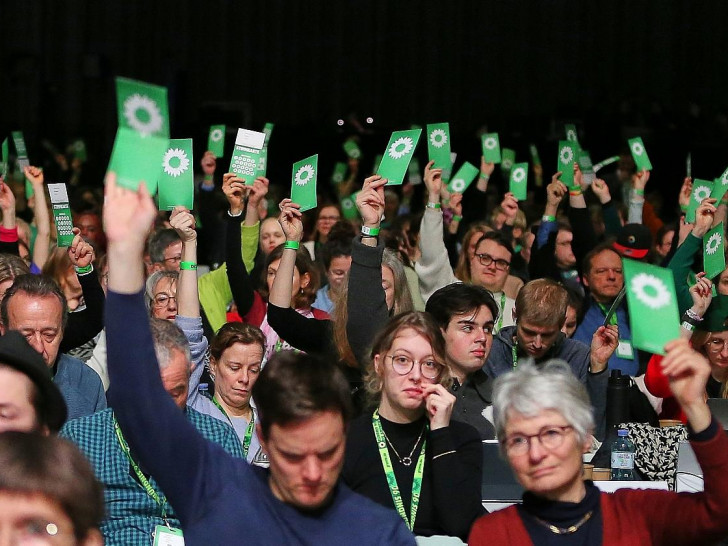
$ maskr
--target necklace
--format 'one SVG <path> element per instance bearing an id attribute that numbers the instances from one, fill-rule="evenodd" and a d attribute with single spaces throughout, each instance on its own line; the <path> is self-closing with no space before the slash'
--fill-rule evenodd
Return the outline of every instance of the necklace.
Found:
<path id="1" fill-rule="evenodd" d="M 409 454 L 405 458 L 401 457 L 386 434 L 382 429 L 385 439 L 392 450 L 401 464 L 408 467 L 412 464 L 412 457 L 416 449 L 419 444 L 423 434 L 426 427 L 424 425 L 412 449 Z"/>
<path id="2" fill-rule="evenodd" d="M 593 514 L 593 510 L 590 510 L 576 523 L 566 528 L 561 528 L 551 524 L 544 520 L 532 514 L 532 516 L 537 522 L 546 527 L 553 533 L 558 535 L 567 534 L 573 534 L 581 527 L 591 518 Z"/>

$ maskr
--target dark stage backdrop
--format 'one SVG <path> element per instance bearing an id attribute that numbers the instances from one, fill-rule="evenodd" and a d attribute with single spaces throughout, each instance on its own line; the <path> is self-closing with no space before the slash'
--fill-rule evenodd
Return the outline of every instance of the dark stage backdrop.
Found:
<path id="1" fill-rule="evenodd" d="M 705 149 L 706 165 L 718 140 L 701 128 L 710 126 L 721 139 L 726 137 L 711 119 L 726 109 L 728 82 L 728 2 L 654 1 L 496 1 L 490 0 L 410 1 L 170 0 L 0 0 L 0 130 L 23 128 L 31 144 L 45 136 L 61 141 L 76 135 L 85 136 L 94 155 L 107 158 L 116 128 L 113 76 L 122 75 L 168 86 L 173 137 L 195 136 L 198 148 L 203 145 L 207 124 L 220 122 L 259 129 L 267 120 L 278 123 L 279 160 L 287 164 L 336 139 L 336 120 L 355 110 L 362 119 L 372 115 L 379 149 L 386 143 L 386 130 L 448 120 L 463 152 L 477 154 L 476 130 L 486 123 L 524 149 L 528 140 L 546 140 L 552 148 L 563 121 L 577 121 L 595 160 L 612 153 L 625 135 L 622 126 L 644 129 L 648 149 L 670 161 L 689 148 Z M 701 112 L 688 117 L 690 100 L 702 106 Z M 541 153 L 549 167 L 553 148 Z"/>

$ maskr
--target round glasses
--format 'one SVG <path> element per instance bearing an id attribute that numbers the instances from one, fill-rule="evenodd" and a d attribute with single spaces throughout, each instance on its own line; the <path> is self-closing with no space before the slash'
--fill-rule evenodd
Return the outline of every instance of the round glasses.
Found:
<path id="1" fill-rule="evenodd" d="M 495 263 L 495 268 L 499 270 L 504 271 L 508 270 L 511 263 L 506 260 L 502 259 L 497 259 L 490 255 L 486 253 L 482 253 L 480 254 L 475 254 L 475 257 L 477 257 L 481 265 L 486 267 L 491 265 L 491 263 Z"/>
<path id="2" fill-rule="evenodd" d="M 389 357 L 392 361 L 392 365 L 395 372 L 399 375 L 406 375 L 410 373 L 414 367 L 415 363 L 419 363 L 421 375 L 427 379 L 434 380 L 438 378 L 442 372 L 443 368 L 441 364 L 430 358 L 417 361 L 405 355 L 390 355 Z"/>
<path id="3" fill-rule="evenodd" d="M 170 300 L 174 300 L 175 304 L 178 302 L 176 296 L 172 296 L 164 293 L 161 293 L 154 296 L 153 300 L 155 307 L 168 307 Z"/>
<path id="4" fill-rule="evenodd" d="M 556 449 L 562 445 L 566 434 L 574 428 L 569 425 L 565 426 L 545 426 L 536 434 L 531 435 L 515 434 L 507 437 L 503 443 L 506 451 L 510 455 L 517 456 L 526 454 L 529 451 L 532 439 L 537 438 L 542 447 L 548 450 L 552 450 Z"/>
<path id="5" fill-rule="evenodd" d="M 707 347 L 710 353 L 720 353 L 725 348 L 728 343 L 728 339 L 724 340 L 722 339 L 716 338 L 711 340 L 707 343 Z"/>

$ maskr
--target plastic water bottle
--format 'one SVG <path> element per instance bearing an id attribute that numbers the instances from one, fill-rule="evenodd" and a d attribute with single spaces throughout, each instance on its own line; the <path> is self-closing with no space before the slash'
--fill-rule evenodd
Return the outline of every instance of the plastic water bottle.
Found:
<path id="1" fill-rule="evenodd" d="M 634 465 L 635 447 L 633 443 L 629 438 L 629 432 L 625 429 L 619 429 L 617 439 L 611 444 L 611 480 L 619 480 L 626 481 L 634 479 Z"/>

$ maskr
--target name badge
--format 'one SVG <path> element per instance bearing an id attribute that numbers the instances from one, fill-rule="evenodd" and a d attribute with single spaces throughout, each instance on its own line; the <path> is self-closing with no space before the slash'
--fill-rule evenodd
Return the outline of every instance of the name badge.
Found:
<path id="1" fill-rule="evenodd" d="M 626 340 L 620 339 L 616 351 L 616 353 L 619 358 L 631 360 L 634 359 L 634 354 L 632 345 L 630 340 Z"/>
<path id="2" fill-rule="evenodd" d="M 153 546 L 184 546 L 184 540 L 182 530 L 162 525 L 157 525 L 155 528 L 154 535 Z"/>

